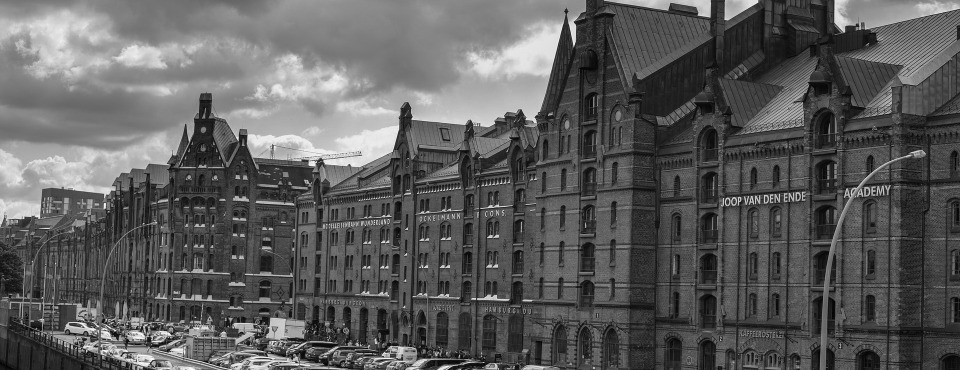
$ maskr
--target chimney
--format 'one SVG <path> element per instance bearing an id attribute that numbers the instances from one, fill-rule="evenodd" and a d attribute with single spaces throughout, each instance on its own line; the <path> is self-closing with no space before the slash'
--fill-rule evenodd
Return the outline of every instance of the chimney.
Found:
<path id="1" fill-rule="evenodd" d="M 210 118 L 212 106 L 212 93 L 204 92 L 206 93 L 201 93 L 199 101 L 199 107 L 198 118 L 205 119 Z"/>
<path id="2" fill-rule="evenodd" d="M 725 11 L 725 0 L 711 0 L 710 19 L 711 34 L 714 38 L 714 42 L 712 48 L 712 52 L 713 64 L 723 73 L 722 63 L 724 54 Z"/>
<path id="3" fill-rule="evenodd" d="M 826 36 L 831 35 L 834 23 L 834 0 L 822 0 L 824 4 L 823 5 L 823 12 L 821 28 L 821 36 Z"/>
<path id="4" fill-rule="evenodd" d="M 238 140 L 240 146 L 247 146 L 247 138 L 248 134 L 246 129 L 240 129 L 239 132 L 239 136 Z"/>

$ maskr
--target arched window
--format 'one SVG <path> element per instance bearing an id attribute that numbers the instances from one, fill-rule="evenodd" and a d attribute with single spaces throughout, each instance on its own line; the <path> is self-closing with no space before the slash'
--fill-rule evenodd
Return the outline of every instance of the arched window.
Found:
<path id="1" fill-rule="evenodd" d="M 950 164 L 949 173 L 950 177 L 956 177 L 960 176 L 960 152 L 954 150 L 950 155 L 950 159 L 949 166 Z"/>
<path id="2" fill-rule="evenodd" d="M 955 249 L 951 251 L 950 262 L 950 273 L 952 278 L 960 277 L 960 249 Z"/>
<path id="3" fill-rule="evenodd" d="M 712 213 L 709 213 L 704 215 L 701 219 L 701 231 L 702 235 L 701 239 L 703 243 L 717 243 L 718 235 L 718 218 L 716 214 Z"/>
<path id="4" fill-rule="evenodd" d="M 758 313 L 758 303 L 757 296 L 754 292 L 748 295 L 747 316 L 750 317 L 756 317 Z"/>
<path id="5" fill-rule="evenodd" d="M 811 326 L 814 333 L 820 333 L 821 329 L 822 315 L 822 297 L 814 299 L 813 303 L 812 314 L 813 322 Z M 836 311 L 835 306 L 835 301 L 830 297 L 828 308 L 828 325 L 827 329 L 828 333 L 833 333 L 835 326 Z"/>
<path id="6" fill-rule="evenodd" d="M 675 176 L 673 183 L 673 196 L 678 196 L 680 195 L 681 187 L 681 183 L 680 178 L 679 176 Z"/>
<path id="7" fill-rule="evenodd" d="M 516 314 L 512 314 L 508 319 L 508 333 L 507 352 L 520 352 L 523 350 L 524 322 L 523 316 Z"/>
<path id="8" fill-rule="evenodd" d="M 667 340 L 665 348 L 665 370 L 680 370 L 682 362 L 682 342 L 676 338 L 672 338 Z"/>
<path id="9" fill-rule="evenodd" d="M 564 256 L 565 250 L 565 243 L 566 242 L 562 241 L 559 243 L 558 252 L 558 261 L 560 266 L 564 265 L 565 260 Z"/>
<path id="10" fill-rule="evenodd" d="M 781 256 L 780 252 L 773 252 L 770 263 L 770 272 L 773 280 L 779 280 L 781 273 L 782 267 L 781 260 Z"/>
<path id="11" fill-rule="evenodd" d="M 866 160 L 865 165 L 865 173 L 869 174 L 871 172 L 875 169 L 875 163 L 873 155 L 869 155 Z"/>
<path id="12" fill-rule="evenodd" d="M 960 356 L 956 355 L 948 355 L 941 360 L 941 368 L 944 370 L 960 370 Z"/>
<path id="13" fill-rule="evenodd" d="M 596 214 L 595 207 L 591 205 L 587 205 L 582 209 L 581 214 L 581 233 L 588 234 L 595 233 L 596 229 Z"/>
<path id="14" fill-rule="evenodd" d="M 819 239 L 831 239 L 836 228 L 837 220 L 837 214 L 836 209 L 832 206 L 824 206 L 818 209 L 817 209 L 815 218 L 816 224 L 816 237 Z"/>
<path id="15" fill-rule="evenodd" d="M 699 309 L 701 328 L 708 329 L 712 329 L 716 328 L 717 301 L 713 295 L 708 294 L 700 298 L 700 305 Z M 708 368 L 712 370 L 712 367 Z"/>
<path id="16" fill-rule="evenodd" d="M 701 201 L 705 203 L 713 203 L 717 202 L 718 194 L 718 177 L 716 173 L 711 172 L 703 176 L 701 180 L 701 193 L 702 197 Z"/>
<path id="17" fill-rule="evenodd" d="M 759 238 L 759 225 L 760 221 L 759 216 L 759 210 L 754 208 L 748 212 L 748 233 L 751 238 Z"/>
<path id="18" fill-rule="evenodd" d="M 758 183 L 758 172 L 756 168 L 752 168 L 750 172 L 750 189 L 754 189 L 757 187 Z"/>
<path id="19" fill-rule="evenodd" d="M 589 273 L 593 273 L 595 270 L 595 248 L 593 244 L 587 243 L 582 246 L 580 252 L 580 272 Z"/>
<path id="20" fill-rule="evenodd" d="M 780 179 L 780 168 L 777 164 L 773 167 L 772 174 L 772 187 L 775 188 L 779 187 Z"/>
<path id="21" fill-rule="evenodd" d="M 590 167 L 583 171 L 582 187 L 582 196 L 591 196 L 596 195 L 597 187 L 597 172 L 595 168 Z"/>
<path id="22" fill-rule="evenodd" d="M 595 286 L 591 281 L 587 280 L 580 284 L 580 306 L 583 308 L 589 308 L 593 307 L 594 297 L 594 290 Z"/>
<path id="23" fill-rule="evenodd" d="M 547 159 L 548 159 L 549 147 L 549 142 L 546 140 L 544 140 L 541 145 L 541 153 L 540 160 L 543 161 Z"/>
<path id="24" fill-rule="evenodd" d="M 469 281 L 464 281 L 461 286 L 461 303 L 469 303 L 472 299 L 472 283 Z"/>
<path id="25" fill-rule="evenodd" d="M 617 223 L 618 216 L 617 209 L 617 205 L 618 205 L 616 201 L 612 202 L 611 201 L 610 212 L 610 221 L 611 227 L 615 227 Z"/>
<path id="26" fill-rule="evenodd" d="M 523 274 L 524 266 L 524 258 L 523 251 L 517 251 L 513 252 L 513 268 L 512 273 L 516 275 L 519 274 Z"/>
<path id="27" fill-rule="evenodd" d="M 610 328 L 606 332 L 603 337 L 602 348 L 601 368 L 605 369 L 619 367 L 619 337 L 614 329 Z"/>
<path id="28" fill-rule="evenodd" d="M 864 202 L 863 207 L 863 224 L 864 232 L 868 234 L 876 233 L 877 229 L 877 203 L 873 200 Z"/>
<path id="29" fill-rule="evenodd" d="M 618 162 L 614 162 L 611 166 L 611 184 L 616 184 L 618 181 L 619 170 L 619 166 Z"/>
<path id="30" fill-rule="evenodd" d="M 559 227 L 561 230 L 565 228 L 566 208 L 565 204 L 560 208 L 559 219 Z"/>
<path id="31" fill-rule="evenodd" d="M 960 323 L 960 297 L 952 297 L 950 300 L 950 310 L 952 318 L 952 323 Z"/>
<path id="32" fill-rule="evenodd" d="M 831 160 L 826 160 L 817 164 L 816 169 L 817 193 L 820 194 L 834 193 L 837 191 L 838 183 L 838 170 L 837 163 Z"/>
<path id="33" fill-rule="evenodd" d="M 593 348 L 592 335 L 589 328 L 585 327 L 580 330 L 578 337 L 578 353 L 579 351 L 578 365 L 582 365 L 592 359 L 593 352 Z"/>
<path id="34" fill-rule="evenodd" d="M 674 214 L 672 218 L 671 229 L 672 241 L 680 241 L 682 238 L 682 219 L 680 214 Z"/>
<path id="35" fill-rule="evenodd" d="M 563 299 L 564 295 L 564 279 L 559 277 L 557 287 L 557 299 Z"/>
<path id="36" fill-rule="evenodd" d="M 562 366 L 566 364 L 567 360 L 567 341 L 568 341 L 566 328 L 562 325 L 556 327 L 553 333 L 551 341 L 551 359 L 553 364 Z"/>
<path id="37" fill-rule="evenodd" d="M 523 239 L 525 228 L 524 229 L 525 223 L 523 219 L 519 219 L 514 221 L 513 238 L 513 243 L 523 243 Z"/>
<path id="38" fill-rule="evenodd" d="M 544 298 L 545 282 L 543 277 L 539 278 L 538 291 L 538 298 L 542 299 Z"/>
<path id="39" fill-rule="evenodd" d="M 816 135 L 815 140 L 817 148 L 831 148 L 835 146 L 837 138 L 837 130 L 833 114 L 828 111 L 820 116 L 816 128 Z"/>
<path id="40" fill-rule="evenodd" d="M 771 295 L 769 315 L 772 317 L 780 317 L 780 296 L 777 292 Z"/>
<path id="41" fill-rule="evenodd" d="M 567 180 L 567 170 L 565 169 L 561 169 L 560 180 L 560 188 L 561 192 L 566 190 Z"/>
<path id="42" fill-rule="evenodd" d="M 436 336 L 435 340 L 437 346 L 447 347 L 448 341 L 449 319 L 447 313 L 443 312 L 438 312 L 436 320 Z M 361 331 L 365 331 L 364 328 L 361 328 Z"/>
<path id="43" fill-rule="evenodd" d="M 546 172 L 542 172 L 540 179 L 541 189 L 541 194 L 542 194 L 546 193 L 547 189 L 547 174 Z"/>
<path id="44" fill-rule="evenodd" d="M 583 139 L 583 158 L 595 158 L 597 153 L 597 134 L 595 130 L 590 130 L 585 133 Z"/>
<path id="45" fill-rule="evenodd" d="M 872 278 L 875 277 L 877 265 L 876 260 L 876 253 L 873 249 L 866 251 L 865 266 L 865 273 L 868 278 Z"/>
<path id="46" fill-rule="evenodd" d="M 748 257 L 748 274 L 750 279 L 755 280 L 758 278 L 759 268 L 758 254 L 755 252 L 751 252 Z"/>
<path id="47" fill-rule="evenodd" d="M 497 342 L 497 318 L 492 315 L 485 315 L 482 321 L 482 351 L 495 351 Z"/>
<path id="48" fill-rule="evenodd" d="M 770 220 L 771 224 L 770 227 L 770 231 L 771 237 L 780 237 L 782 234 L 782 221 L 781 210 L 779 207 L 771 208 L 770 215 Z"/>
<path id="49" fill-rule="evenodd" d="M 813 272 L 815 281 L 818 286 L 823 284 L 826 272 L 826 268 L 828 257 L 828 252 L 820 252 L 814 256 L 814 272 Z M 834 258 L 831 274 L 831 283 L 835 282 L 836 278 L 836 266 L 837 262 Z"/>
<path id="50" fill-rule="evenodd" d="M 700 360 L 698 369 L 703 370 L 712 370 L 716 368 L 716 347 L 714 343 L 710 340 L 706 340 L 700 343 L 699 350 L 699 356 Z"/>
<path id="51" fill-rule="evenodd" d="M 584 121 L 596 120 L 599 112 L 599 96 L 595 93 L 591 93 L 586 96 L 584 100 Z"/>
<path id="52" fill-rule="evenodd" d="M 681 258 L 680 254 L 675 254 L 672 259 L 671 266 L 671 273 L 675 278 L 679 277 L 679 275 L 681 271 Z"/>
<path id="53" fill-rule="evenodd" d="M 271 293 L 271 282 L 269 281 L 264 280 L 259 283 L 259 295 L 257 295 L 261 298 L 269 298 Z"/>
<path id="54" fill-rule="evenodd" d="M 463 244 L 466 245 L 472 245 L 474 240 L 473 231 L 473 224 L 471 223 L 467 223 L 464 225 L 463 232 Z"/>
<path id="55" fill-rule="evenodd" d="M 760 367 L 762 360 L 761 356 L 752 350 L 747 350 L 742 354 L 743 369 L 757 369 Z"/>
<path id="56" fill-rule="evenodd" d="M 701 161 L 705 162 L 716 161 L 718 158 L 718 139 L 716 130 L 711 127 L 706 129 L 703 133 L 700 141 L 701 157 Z"/>
<path id="57" fill-rule="evenodd" d="M 955 200 L 950 203 L 948 208 L 949 212 L 948 217 L 950 229 L 952 233 L 960 232 L 960 200 Z"/>

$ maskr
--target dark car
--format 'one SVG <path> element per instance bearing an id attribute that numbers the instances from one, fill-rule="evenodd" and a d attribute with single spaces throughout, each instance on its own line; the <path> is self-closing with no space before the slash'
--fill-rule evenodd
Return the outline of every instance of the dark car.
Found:
<path id="1" fill-rule="evenodd" d="M 314 346 L 309 348 L 304 351 L 303 358 L 308 360 L 315 361 L 319 361 L 319 358 L 328 351 L 336 346 L 336 344 L 331 342 L 325 342 L 329 344 L 327 344 Z"/>
<path id="2" fill-rule="evenodd" d="M 374 350 L 364 349 L 358 349 L 347 355 L 338 365 L 342 368 L 350 369 L 354 368 L 354 363 L 360 359 L 364 357 L 368 357 L 379 356 L 380 352 Z"/>
<path id="3" fill-rule="evenodd" d="M 440 358 L 434 358 L 430 359 L 420 359 L 416 361 L 405 369 L 414 370 L 435 370 L 440 367 L 444 365 L 459 364 L 464 362 L 465 360 L 460 359 Z"/>
<path id="4" fill-rule="evenodd" d="M 483 369 L 486 364 L 486 362 L 471 360 L 467 360 L 469 361 L 452 366 L 447 370 L 470 370 Z"/>
<path id="5" fill-rule="evenodd" d="M 337 345 L 333 342 L 323 341 L 310 341 L 302 343 L 289 347 L 286 352 L 286 356 L 296 359 L 299 358 L 306 358 L 305 353 L 309 349 L 317 347 L 331 348 Z"/>
<path id="6" fill-rule="evenodd" d="M 338 346 L 332 348 L 319 356 L 319 361 L 326 365 L 331 365 L 330 362 L 336 352 L 342 350 L 351 350 L 364 348 L 357 346 Z"/>

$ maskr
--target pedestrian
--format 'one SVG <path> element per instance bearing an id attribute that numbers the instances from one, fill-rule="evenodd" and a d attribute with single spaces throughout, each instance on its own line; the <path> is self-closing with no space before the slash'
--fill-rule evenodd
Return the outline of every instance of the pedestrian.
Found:
<path id="1" fill-rule="evenodd" d="M 128 349 L 129 340 L 125 333 L 123 336 L 124 336 L 123 341 L 125 350 L 126 349 Z"/>

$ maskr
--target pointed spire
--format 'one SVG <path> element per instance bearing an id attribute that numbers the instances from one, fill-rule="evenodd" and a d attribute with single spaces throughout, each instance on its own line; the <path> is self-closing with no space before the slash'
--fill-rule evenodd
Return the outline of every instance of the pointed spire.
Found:
<path id="1" fill-rule="evenodd" d="M 175 155 L 177 159 L 182 158 L 183 154 L 185 153 L 187 148 L 189 144 L 189 139 L 187 130 L 187 126 L 188 125 L 184 124 L 183 132 L 178 149 Z"/>
<path id="2" fill-rule="evenodd" d="M 566 82 L 570 64 L 574 54 L 574 46 L 567 16 L 568 10 L 564 9 L 564 18 L 560 36 L 545 96 L 540 112 L 548 113 L 553 112 L 558 108 L 560 98 Z"/>

